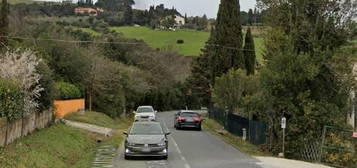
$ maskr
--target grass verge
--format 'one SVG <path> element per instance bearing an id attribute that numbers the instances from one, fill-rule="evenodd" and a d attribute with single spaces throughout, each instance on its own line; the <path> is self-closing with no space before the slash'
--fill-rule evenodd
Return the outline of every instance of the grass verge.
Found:
<path id="1" fill-rule="evenodd" d="M 13 143 L 5 147 L 0 149 L 0 167 L 5 168 L 25 168 L 29 167 L 34 168 L 69 168 L 67 167 L 76 168 L 80 168 L 89 167 L 95 154 L 96 144 L 95 139 L 96 135 L 81 131 L 61 124 L 57 124 L 45 129 L 35 132 L 31 135 L 17 140 Z"/>
<path id="2" fill-rule="evenodd" d="M 220 131 L 223 127 L 218 123 L 215 121 L 211 119 L 208 119 L 203 122 L 203 128 L 208 131 L 224 140 L 226 142 L 230 144 L 237 149 L 242 152 L 248 154 L 252 156 L 269 156 L 269 154 L 265 153 L 258 147 L 248 142 L 241 139 L 241 138 L 234 135 L 230 133 L 221 134 Z"/>
<path id="3" fill-rule="evenodd" d="M 128 128 L 131 122 L 126 120 L 114 120 L 102 113 L 92 112 L 86 112 L 85 115 L 80 115 L 76 113 L 66 117 L 79 121 L 97 125 L 114 129 L 113 136 L 108 138 L 101 135 L 91 133 L 61 124 L 57 124 L 45 129 L 35 132 L 31 135 L 17 140 L 4 148 L 0 148 L 0 167 L 3 168 L 85 168 L 90 167 L 95 157 L 96 149 L 98 145 L 108 144 L 118 147 L 122 144 L 124 137 L 121 132 Z M 102 143 L 98 144 L 97 141 L 98 139 L 102 140 Z"/>
<path id="4" fill-rule="evenodd" d="M 104 127 L 115 129 L 121 129 L 126 128 L 133 122 L 129 119 L 113 119 L 105 114 L 103 113 L 90 111 L 86 111 L 84 114 L 76 113 L 72 113 L 66 116 L 65 115 L 65 119 L 73 121 L 81 122 L 95 125 L 99 126 Z"/>

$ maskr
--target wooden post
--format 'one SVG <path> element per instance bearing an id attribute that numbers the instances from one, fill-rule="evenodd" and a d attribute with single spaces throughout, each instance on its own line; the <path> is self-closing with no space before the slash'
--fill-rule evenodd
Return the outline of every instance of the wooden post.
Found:
<path id="1" fill-rule="evenodd" d="M 5 136 L 4 146 L 8 145 L 7 144 L 8 130 L 8 120 L 6 117 L 6 128 L 5 133 L 6 131 Z"/>

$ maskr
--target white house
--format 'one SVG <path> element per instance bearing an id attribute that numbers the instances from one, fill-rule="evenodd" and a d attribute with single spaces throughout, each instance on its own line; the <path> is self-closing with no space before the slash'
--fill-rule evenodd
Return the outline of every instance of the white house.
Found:
<path id="1" fill-rule="evenodd" d="M 178 15 L 175 15 L 175 21 L 177 26 L 182 26 L 186 24 L 185 22 L 185 18 Z"/>

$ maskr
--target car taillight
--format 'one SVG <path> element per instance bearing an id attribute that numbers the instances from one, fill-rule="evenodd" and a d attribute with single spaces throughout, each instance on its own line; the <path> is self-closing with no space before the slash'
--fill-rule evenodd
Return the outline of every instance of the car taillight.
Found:
<path id="1" fill-rule="evenodd" d="M 181 117 L 178 117 L 177 121 L 180 122 L 185 121 L 185 118 L 180 116 Z"/>
<path id="2" fill-rule="evenodd" d="M 195 119 L 194 117 L 194 122 L 198 123 L 201 122 L 201 118 L 196 117 Z"/>

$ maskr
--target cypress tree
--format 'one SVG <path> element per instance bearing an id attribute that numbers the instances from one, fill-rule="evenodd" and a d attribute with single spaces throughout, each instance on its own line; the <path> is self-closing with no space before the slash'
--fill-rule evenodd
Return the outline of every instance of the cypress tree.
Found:
<path id="1" fill-rule="evenodd" d="M 0 46 L 3 47 L 5 46 L 3 45 L 7 45 L 8 41 L 6 37 L 3 37 L 8 35 L 8 23 L 9 25 L 8 15 L 9 11 L 8 10 L 8 5 L 7 0 L 2 0 L 0 15 L 0 42 L 1 42 Z"/>
<path id="2" fill-rule="evenodd" d="M 249 25 L 253 25 L 254 20 L 254 16 L 253 11 L 252 9 L 249 9 L 248 16 L 248 23 Z"/>
<path id="3" fill-rule="evenodd" d="M 217 21 L 215 27 L 215 31 L 211 32 L 211 37 L 213 44 L 208 46 L 207 51 L 213 53 L 211 61 L 212 69 L 212 78 L 213 76 L 212 84 L 214 84 L 214 78 L 220 76 L 228 71 L 232 68 L 238 69 L 245 67 L 244 62 L 244 58 L 242 50 L 242 43 L 243 39 L 242 30 L 240 19 L 240 9 L 238 0 L 221 0 L 221 2 L 218 13 L 217 17 Z"/>
<path id="4" fill-rule="evenodd" d="M 253 36 L 252 36 L 250 27 L 249 27 L 246 34 L 245 38 L 244 53 L 245 63 L 245 67 L 247 71 L 247 75 L 254 75 L 255 71 L 256 59 L 255 48 Z"/>
<path id="5" fill-rule="evenodd" d="M 211 100 L 212 86 L 214 86 L 215 78 L 227 73 L 230 69 L 235 68 L 233 69 L 245 68 L 245 63 L 244 54 L 242 50 L 242 44 L 243 40 L 242 29 L 240 19 L 240 9 L 238 0 L 221 0 L 216 22 L 214 27 L 211 31 L 211 35 L 204 48 L 199 58 L 194 61 L 192 66 L 191 75 L 188 80 L 193 94 L 200 98 L 201 105 L 211 106 Z"/>

